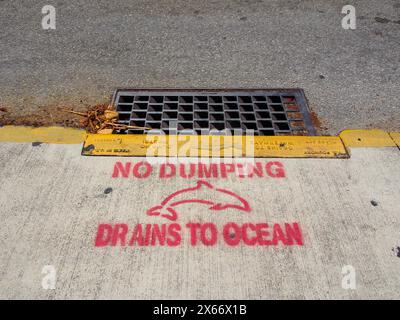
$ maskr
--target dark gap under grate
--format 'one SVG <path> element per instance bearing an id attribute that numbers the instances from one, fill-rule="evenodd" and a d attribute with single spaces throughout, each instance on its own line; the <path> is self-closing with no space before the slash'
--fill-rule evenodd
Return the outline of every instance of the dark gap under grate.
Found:
<path id="1" fill-rule="evenodd" d="M 116 130 L 114 134 L 129 134 L 158 133 L 162 130 L 167 134 L 175 134 L 179 133 L 190 134 L 244 134 L 250 130 L 256 135 L 266 136 L 283 135 L 316 135 L 303 91 L 302 89 L 293 89 L 271 90 L 266 89 L 246 90 L 160 90 L 130 89 L 116 91 L 113 98 L 113 103 L 119 115 L 118 123 L 134 126 L 143 127 L 154 129 L 150 131 L 142 129 Z"/>

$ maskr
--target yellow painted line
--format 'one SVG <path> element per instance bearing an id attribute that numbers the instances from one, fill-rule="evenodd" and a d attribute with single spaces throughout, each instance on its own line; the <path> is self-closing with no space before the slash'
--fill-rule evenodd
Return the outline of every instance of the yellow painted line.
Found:
<path id="1" fill-rule="evenodd" d="M 93 156 L 135 156 L 206 157 L 278 157 L 287 158 L 291 157 L 296 158 L 349 158 L 346 150 L 340 138 L 336 137 L 308 136 L 257 136 L 253 137 L 239 136 L 232 137 L 228 136 L 164 135 L 109 135 L 88 134 L 84 144 L 82 154 Z"/>
<path id="2" fill-rule="evenodd" d="M 338 136 L 329 137 L 325 136 L 257 136 L 253 137 L 239 136 L 232 137 L 228 136 L 157 135 L 117 135 L 87 134 L 82 130 L 70 128 L 54 127 L 41 127 L 37 128 L 18 126 L 5 126 L 0 128 L 0 142 L 37 142 L 61 144 L 78 144 L 84 142 L 83 155 L 116 156 L 150 156 L 237 157 L 328 158 L 348 158 L 346 147 L 400 147 L 400 132 L 388 133 L 382 130 L 345 130 Z"/>
<path id="3" fill-rule="evenodd" d="M 370 130 L 345 130 L 341 132 L 339 136 L 342 140 L 345 146 L 354 148 L 357 147 L 373 147 L 377 148 L 382 147 L 396 147 L 396 144 L 387 132 L 382 130 L 376 129 Z"/>
<path id="4" fill-rule="evenodd" d="M 398 147 L 400 148 L 400 132 L 393 132 L 389 133 L 389 134 L 394 142 L 395 142 Z"/>
<path id="5" fill-rule="evenodd" d="M 0 142 L 38 142 L 60 144 L 77 144 L 81 143 L 85 140 L 86 136 L 86 132 L 82 130 L 70 128 L 56 127 L 38 127 L 38 128 L 19 126 L 5 126 L 0 128 Z"/>

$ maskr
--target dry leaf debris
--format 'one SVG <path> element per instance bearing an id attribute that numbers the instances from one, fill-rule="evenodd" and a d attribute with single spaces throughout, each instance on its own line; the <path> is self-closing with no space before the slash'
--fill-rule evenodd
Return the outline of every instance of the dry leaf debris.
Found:
<path id="1" fill-rule="evenodd" d="M 82 126 L 84 126 L 89 133 L 107 134 L 111 134 L 116 130 L 139 129 L 145 130 L 149 130 L 150 128 L 129 125 L 118 123 L 118 112 L 114 109 L 112 105 L 98 105 L 93 107 L 92 107 L 86 112 L 77 112 L 72 110 L 66 109 L 62 109 L 65 111 L 83 117 L 81 121 Z"/>

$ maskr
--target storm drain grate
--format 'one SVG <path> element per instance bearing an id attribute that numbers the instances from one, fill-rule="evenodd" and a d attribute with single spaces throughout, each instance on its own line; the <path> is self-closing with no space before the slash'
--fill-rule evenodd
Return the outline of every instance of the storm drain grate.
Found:
<path id="1" fill-rule="evenodd" d="M 113 102 L 119 115 L 118 123 L 140 127 L 136 129 L 120 130 L 115 131 L 116 134 L 141 134 L 145 133 L 158 134 L 162 131 L 166 134 L 175 134 L 179 133 L 190 134 L 244 134 L 250 130 L 256 135 L 266 136 L 283 135 L 315 135 L 315 133 L 304 94 L 302 89 L 266 90 L 188 90 L 133 90 L 117 90 L 114 95 Z"/>

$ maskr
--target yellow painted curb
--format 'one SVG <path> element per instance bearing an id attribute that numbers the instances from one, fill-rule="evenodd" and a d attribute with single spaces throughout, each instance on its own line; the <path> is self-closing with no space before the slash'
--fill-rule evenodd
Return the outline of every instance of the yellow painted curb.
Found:
<path id="1" fill-rule="evenodd" d="M 88 134 L 84 144 L 82 154 L 93 156 L 146 156 L 213 157 L 266 157 L 299 158 L 349 158 L 346 150 L 340 138 L 336 137 L 306 136 L 255 136 L 251 137 L 245 136 L 171 135 L 108 135 Z"/>
<path id="2" fill-rule="evenodd" d="M 256 136 L 252 137 L 242 136 L 203 136 L 181 135 L 117 135 L 87 134 L 82 130 L 70 128 L 54 127 L 43 127 L 37 128 L 17 126 L 5 126 L 0 128 L 0 142 L 37 142 L 61 144 L 79 144 L 84 142 L 83 155 L 118 156 L 156 156 L 231 157 L 271 157 L 294 158 L 348 158 L 346 148 L 367 147 L 400 147 L 400 132 L 388 133 L 382 130 L 375 129 L 371 130 L 345 130 L 338 136 Z"/>
<path id="3" fill-rule="evenodd" d="M 373 147 L 377 148 L 382 147 L 396 147 L 396 144 L 388 133 L 382 130 L 376 129 L 370 130 L 345 130 L 341 132 L 339 136 L 342 140 L 345 146 L 354 148 L 357 147 Z"/>
<path id="4" fill-rule="evenodd" d="M 56 127 L 38 127 L 38 128 L 18 126 L 5 126 L 0 128 L 0 142 L 38 142 L 60 144 L 77 144 L 81 143 L 85 140 L 86 136 L 86 132 L 82 130 L 70 128 Z"/>
<path id="5" fill-rule="evenodd" d="M 396 143 L 399 148 L 400 148 L 400 132 L 393 132 L 389 133 L 389 134 L 394 142 Z"/>

